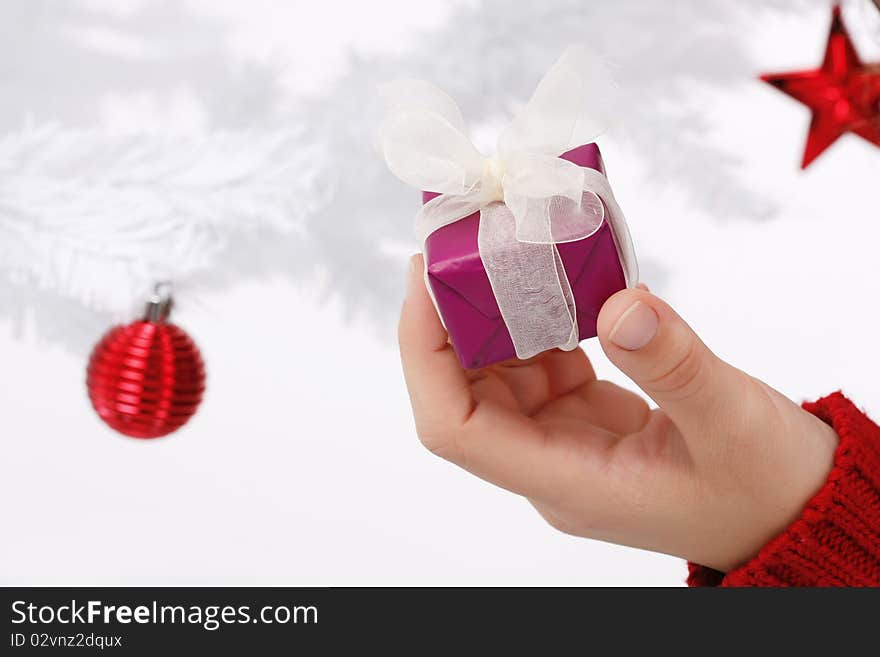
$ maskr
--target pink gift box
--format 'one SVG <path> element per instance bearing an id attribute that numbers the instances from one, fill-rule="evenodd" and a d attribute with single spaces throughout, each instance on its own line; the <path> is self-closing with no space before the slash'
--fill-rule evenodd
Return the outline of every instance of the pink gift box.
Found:
<path id="1" fill-rule="evenodd" d="M 454 348 L 463 367 L 474 369 L 517 357 L 510 334 L 502 318 L 478 249 L 479 212 L 431 233 L 426 242 L 425 249 L 428 281 Z M 611 226 L 606 219 L 598 231 L 586 239 L 556 245 L 575 298 L 580 340 L 596 336 L 596 322 L 600 308 L 610 296 L 626 287 L 624 274 Z M 590 143 L 567 152 L 559 156 L 580 166 L 605 172 L 597 144 Z M 423 192 L 423 203 L 435 197 L 435 193 Z"/>

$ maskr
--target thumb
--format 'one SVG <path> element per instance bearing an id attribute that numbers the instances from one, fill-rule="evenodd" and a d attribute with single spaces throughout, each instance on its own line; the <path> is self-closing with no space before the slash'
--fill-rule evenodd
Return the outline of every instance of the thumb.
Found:
<path id="1" fill-rule="evenodd" d="M 685 433 L 701 432 L 726 417 L 737 404 L 730 403 L 748 393 L 748 376 L 724 362 L 712 353 L 688 325 L 663 301 L 646 290 L 629 288 L 612 296 L 601 309 L 597 325 L 600 342 L 608 358 L 648 394 Z"/>

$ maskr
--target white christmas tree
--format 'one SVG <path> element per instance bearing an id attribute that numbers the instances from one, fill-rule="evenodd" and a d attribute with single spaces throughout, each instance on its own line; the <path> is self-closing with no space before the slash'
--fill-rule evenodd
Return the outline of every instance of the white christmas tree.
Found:
<path id="1" fill-rule="evenodd" d="M 743 45 L 742 34 L 768 13 L 796 12 L 821 0 L 688 0 L 660 3 L 641 0 L 549 0 L 539 3 L 492 0 L 456 6 L 446 22 L 422 33 L 405 52 L 378 56 L 350 56 L 345 72 L 322 94 L 301 99 L 282 90 L 283 63 L 245 64 L 227 38 L 230 27 L 169 2 L 129 6 L 70 3 L 57 12 L 41 12 L 37 3 L 15 0 L 0 7 L 2 49 L 17 60 L 0 94 L 0 313 L 22 318 L 31 311 L 44 335 L 68 335 L 81 323 L 90 339 L 109 316 L 125 313 L 159 279 L 210 286 L 226 285 L 232 278 L 280 271 L 301 278 L 321 270 L 329 292 L 340 296 L 349 308 L 386 316 L 397 304 L 401 253 L 416 249 L 409 225 L 418 199 L 389 175 L 373 147 L 371 118 L 365 109 L 378 83 L 404 74 L 424 78 L 442 86 L 458 101 L 479 139 L 499 128 L 568 43 L 585 43 L 612 63 L 624 97 L 615 111 L 614 142 L 643 164 L 646 182 L 658 189 L 673 181 L 710 215 L 751 220 L 771 218 L 775 207 L 762 190 L 743 181 L 737 154 L 712 146 L 712 128 L 701 107 L 701 90 L 752 83 L 760 68 Z M 852 0 L 845 9 L 875 18 L 871 0 Z M 127 123 L 118 117 L 134 112 L 140 119 Z M 72 318 L 61 330 L 58 317 Z"/>

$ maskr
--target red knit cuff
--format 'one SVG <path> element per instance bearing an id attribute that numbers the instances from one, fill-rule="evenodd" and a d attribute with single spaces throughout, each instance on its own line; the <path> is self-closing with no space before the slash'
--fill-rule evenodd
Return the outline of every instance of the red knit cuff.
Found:
<path id="1" fill-rule="evenodd" d="M 825 485 L 807 504 L 800 517 L 784 533 L 772 540 L 748 563 L 726 574 L 695 564 L 689 564 L 688 586 L 880 586 L 880 428 L 838 391 L 814 403 L 804 403 L 803 407 L 833 427 L 839 438 L 833 466 Z"/>

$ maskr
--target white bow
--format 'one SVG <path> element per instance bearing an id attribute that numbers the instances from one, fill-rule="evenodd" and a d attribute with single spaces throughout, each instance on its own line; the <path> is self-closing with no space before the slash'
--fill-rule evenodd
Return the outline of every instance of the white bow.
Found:
<path id="1" fill-rule="evenodd" d="M 422 242 L 435 230 L 481 211 L 479 251 L 519 358 L 523 359 L 550 348 L 573 349 L 579 342 L 574 302 L 555 244 L 589 238 L 602 226 L 607 205 L 615 228 L 621 225 L 625 234 L 623 249 L 631 251 L 628 232 L 607 180 L 600 172 L 584 168 L 557 157 L 573 147 L 592 141 L 598 131 L 585 111 L 602 112 L 614 87 L 605 69 L 584 47 L 570 47 L 541 81 L 529 102 L 499 137 L 496 156 L 487 158 L 478 151 L 464 133 L 464 121 L 456 103 L 440 89 L 421 80 L 398 80 L 379 89 L 384 118 L 380 140 L 388 167 L 397 177 L 416 188 L 440 194 L 422 206 L 416 221 L 416 232 Z M 524 297 L 521 288 L 527 286 L 531 299 Z M 622 242 L 615 229 L 619 251 Z"/>

